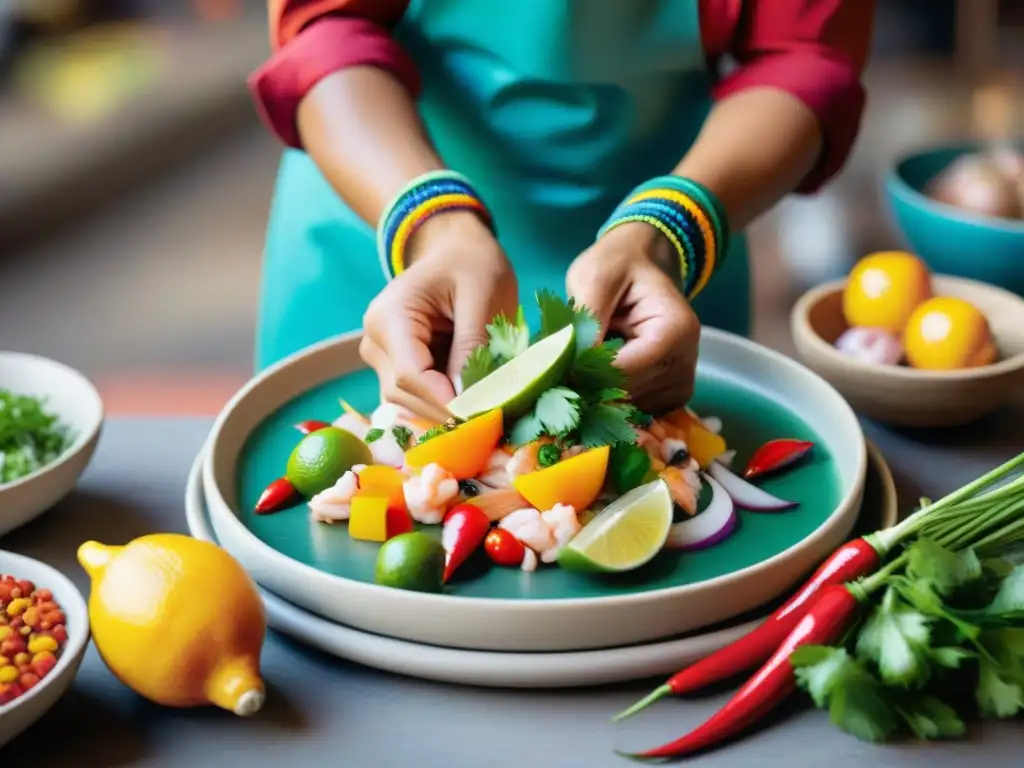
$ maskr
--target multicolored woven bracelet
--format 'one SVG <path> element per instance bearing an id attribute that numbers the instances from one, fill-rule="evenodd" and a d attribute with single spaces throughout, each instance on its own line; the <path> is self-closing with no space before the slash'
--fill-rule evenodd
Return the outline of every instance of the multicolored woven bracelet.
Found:
<path id="1" fill-rule="evenodd" d="M 489 212 L 470 182 L 463 176 L 453 171 L 436 171 L 417 177 L 397 195 L 381 216 L 377 234 L 377 245 L 382 269 L 389 281 L 403 272 L 405 268 L 405 251 L 411 236 L 431 217 L 441 212 L 453 210 L 470 210 L 476 212 L 485 223 L 493 229 L 493 223 Z"/>
<path id="2" fill-rule="evenodd" d="M 680 257 L 683 293 L 691 300 L 702 292 L 723 260 L 728 249 L 729 237 L 725 212 L 718 200 L 707 188 L 694 181 L 676 176 L 662 176 L 643 183 L 626 197 L 599 232 L 599 238 L 612 229 L 624 223 L 635 221 L 643 221 L 654 226 L 667 237 Z"/>

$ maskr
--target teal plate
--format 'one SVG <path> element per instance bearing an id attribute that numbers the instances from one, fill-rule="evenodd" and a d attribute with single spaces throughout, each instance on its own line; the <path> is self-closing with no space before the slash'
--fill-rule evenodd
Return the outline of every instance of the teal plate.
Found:
<path id="1" fill-rule="evenodd" d="M 552 599 L 600 596 L 661 589 L 704 581 L 757 564 L 793 546 L 817 529 L 834 511 L 844 491 L 829 449 L 810 425 L 754 387 L 707 372 L 700 373 L 692 406 L 701 416 L 717 416 L 724 422 L 723 434 L 729 446 L 737 450 L 736 466 L 742 467 L 756 448 L 772 438 L 794 438 L 816 442 L 815 451 L 800 465 L 760 484 L 764 489 L 783 498 L 800 502 L 795 509 L 774 513 L 741 511 L 737 533 L 716 547 L 692 553 L 664 551 L 645 567 L 630 573 L 598 578 L 575 574 L 556 567 L 543 567 L 525 577 L 516 569 L 489 567 L 482 557 L 447 587 L 451 594 L 485 598 L 520 599 Z M 372 582 L 379 544 L 351 539 L 345 525 L 311 524 L 306 504 L 271 515 L 256 515 L 252 510 L 266 485 L 282 474 L 287 458 L 300 437 L 293 425 L 310 418 L 331 422 L 340 415 L 339 397 L 368 414 L 378 403 L 378 384 L 374 373 L 364 370 L 328 382 L 297 397 L 266 419 L 247 440 L 237 467 L 241 521 L 261 540 L 286 556 L 328 573 L 357 581 Z M 440 538 L 440 526 L 419 526 Z"/>
<path id="2" fill-rule="evenodd" d="M 741 467 L 756 448 L 770 439 L 788 437 L 814 441 L 816 448 L 804 463 L 762 483 L 766 491 L 800 503 L 795 509 L 779 512 L 740 512 L 739 528 L 731 538 L 708 550 L 689 553 L 663 552 L 641 570 L 612 576 L 589 577 L 546 566 L 533 573 L 490 566 L 482 556 L 470 561 L 440 596 L 382 588 L 372 583 L 378 545 L 351 539 L 345 526 L 312 522 L 305 504 L 267 516 L 251 512 L 265 485 L 282 474 L 287 457 L 299 438 L 293 424 L 308 419 L 334 420 L 340 413 L 339 397 L 367 413 L 377 405 L 377 380 L 359 361 L 355 336 L 319 345 L 264 372 L 234 398 L 216 424 L 204 468 L 204 486 L 218 538 L 265 586 L 310 610 L 349 625 L 420 642 L 493 650 L 574 650 L 649 641 L 728 619 L 774 598 L 842 540 L 852 527 L 863 488 L 866 457 L 860 426 L 844 401 L 821 379 L 790 360 L 736 336 L 709 330 L 703 334 L 694 409 L 702 415 L 721 418 L 726 442 L 737 451 L 736 466 Z M 460 641 L 440 625 L 442 615 L 470 611 L 475 620 L 491 612 L 542 623 L 511 638 L 484 624 Z M 565 625 L 580 606 L 592 606 L 581 623 L 601 626 L 586 635 Z M 657 607 L 665 599 L 680 616 L 660 617 Z M 625 609 L 602 616 L 597 607 Z M 439 537 L 438 525 L 424 528 Z M 420 611 L 431 614 L 420 623 Z"/>

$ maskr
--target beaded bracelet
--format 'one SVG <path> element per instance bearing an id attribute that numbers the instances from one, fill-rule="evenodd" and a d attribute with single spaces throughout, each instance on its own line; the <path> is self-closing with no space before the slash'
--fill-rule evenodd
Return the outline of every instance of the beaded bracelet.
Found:
<path id="1" fill-rule="evenodd" d="M 382 269 L 390 282 L 405 270 L 405 251 L 411 237 L 429 218 L 441 212 L 455 210 L 470 210 L 476 212 L 485 223 L 493 229 L 493 224 L 490 214 L 473 187 L 465 177 L 453 171 L 434 171 L 416 178 L 397 194 L 380 218 L 377 235 L 377 246 Z"/>
<path id="2" fill-rule="evenodd" d="M 690 301 L 704 290 L 717 268 L 722 262 L 728 248 L 728 232 L 726 214 L 717 199 L 707 188 L 691 180 L 676 176 L 666 176 L 650 180 L 633 190 L 616 209 L 598 234 L 599 238 L 611 230 L 627 222 L 642 221 L 654 226 L 665 235 L 679 256 L 682 277 L 681 290 Z"/>

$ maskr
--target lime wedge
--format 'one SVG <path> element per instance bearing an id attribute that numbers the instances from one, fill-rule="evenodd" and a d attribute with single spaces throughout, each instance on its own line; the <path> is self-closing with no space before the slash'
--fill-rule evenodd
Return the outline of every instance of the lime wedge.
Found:
<path id="1" fill-rule="evenodd" d="M 673 501 L 667 484 L 659 479 L 635 489 L 618 498 L 602 511 L 577 534 L 559 553 L 558 564 L 568 570 L 580 572 L 623 572 L 636 569 L 648 562 L 663 548 L 673 521 Z"/>
<path id="2" fill-rule="evenodd" d="M 448 410 L 458 419 L 466 420 L 497 408 L 501 409 L 506 420 L 517 418 L 529 410 L 544 391 L 558 384 L 565 374 L 574 357 L 576 345 L 574 328 L 570 325 L 532 345 L 522 353 L 470 387 L 448 404 Z"/>

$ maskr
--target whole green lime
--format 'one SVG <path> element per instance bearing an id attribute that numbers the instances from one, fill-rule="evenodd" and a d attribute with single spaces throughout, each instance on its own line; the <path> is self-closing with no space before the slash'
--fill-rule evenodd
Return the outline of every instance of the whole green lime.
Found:
<path id="1" fill-rule="evenodd" d="M 411 532 L 391 538 L 382 545 L 379 551 L 376 565 L 375 580 L 379 585 L 414 591 L 436 593 L 442 592 L 442 580 L 445 563 L 445 550 L 439 540 L 423 532 Z"/>
<path id="2" fill-rule="evenodd" d="M 345 430 L 331 426 L 309 433 L 296 445 L 287 462 L 286 476 L 299 493 L 309 498 L 334 485 L 341 476 L 355 465 L 372 463 L 372 457 L 369 447 L 359 437 Z"/>

